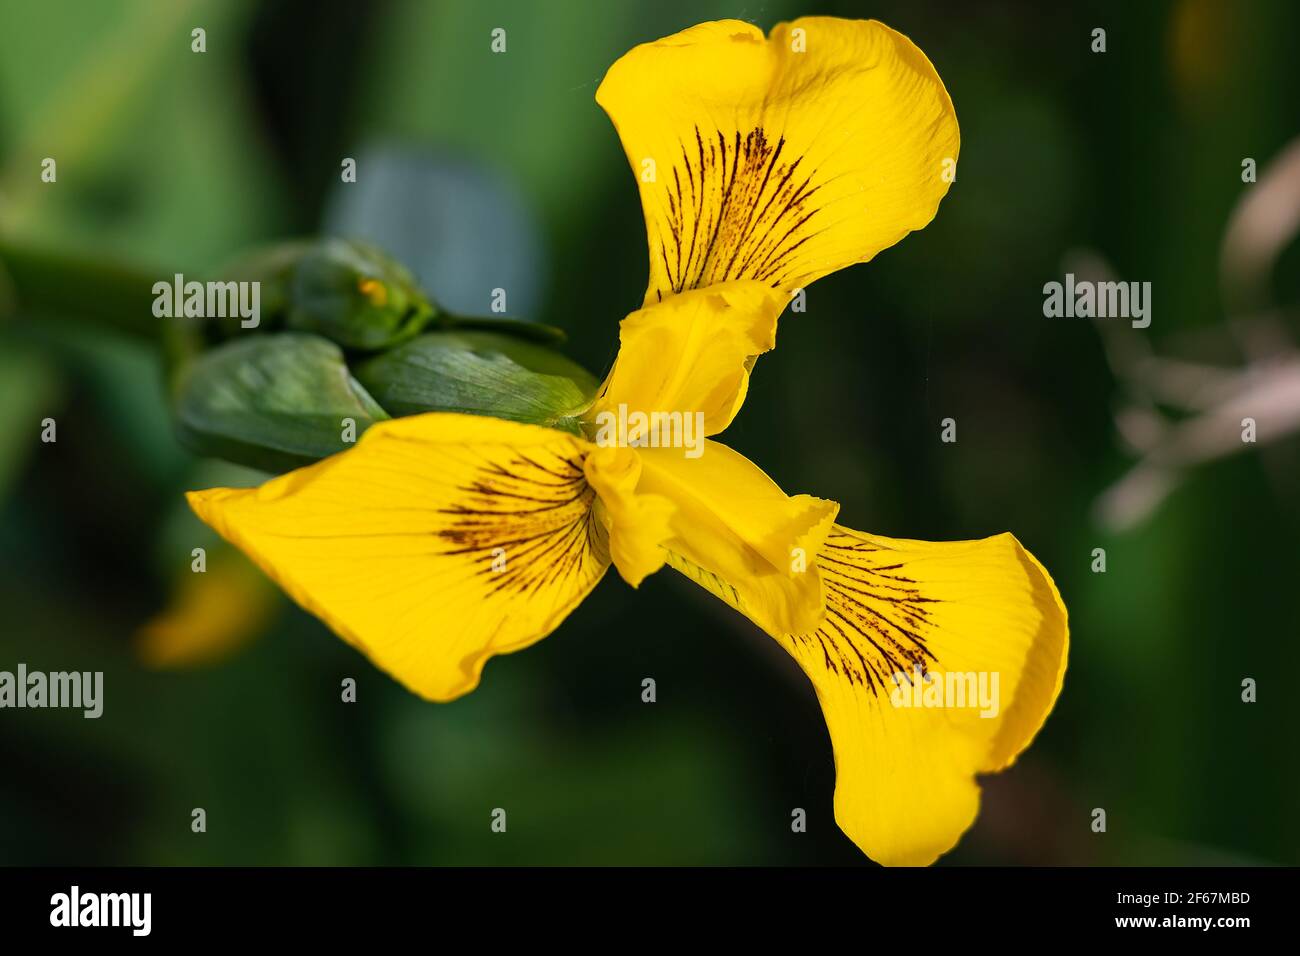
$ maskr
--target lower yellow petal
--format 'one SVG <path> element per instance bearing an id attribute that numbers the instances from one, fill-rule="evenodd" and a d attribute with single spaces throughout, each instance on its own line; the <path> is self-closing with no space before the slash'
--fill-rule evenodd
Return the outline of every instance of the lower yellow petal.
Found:
<path id="1" fill-rule="evenodd" d="M 836 503 L 805 495 L 788 496 L 752 462 L 723 445 L 708 440 L 700 457 L 691 460 L 675 449 L 641 449 L 643 471 L 637 493 L 659 495 L 673 503 L 672 536 L 667 549 L 695 568 L 698 574 L 724 583 L 760 627 L 779 633 L 815 627 L 826 611 L 821 578 L 815 558 L 839 508 Z"/>
<path id="2" fill-rule="evenodd" d="M 1051 710 L 1061 688 L 1068 651 L 1067 613 L 1048 573 L 1009 533 L 977 541 L 938 543 L 883 538 L 835 526 L 819 556 L 828 600 L 825 622 L 807 633 L 776 636 L 813 682 L 829 728 L 836 761 L 835 815 L 840 828 L 871 858 L 886 865 L 927 865 L 952 848 L 978 813 L 979 791 L 974 775 L 1004 769 L 1028 746 Z M 731 592 L 714 586 L 713 592 L 748 613 Z"/>
<path id="3" fill-rule="evenodd" d="M 595 492 L 587 482 L 582 461 L 591 447 L 581 439 L 553 430 L 483 417 L 432 413 L 372 425 L 355 448 L 250 489 L 212 489 L 187 496 L 198 516 L 246 553 L 295 599 L 411 690 L 431 700 L 450 700 L 475 688 L 486 658 L 530 645 L 552 631 L 598 582 L 609 563 L 605 531 L 592 515 Z"/>

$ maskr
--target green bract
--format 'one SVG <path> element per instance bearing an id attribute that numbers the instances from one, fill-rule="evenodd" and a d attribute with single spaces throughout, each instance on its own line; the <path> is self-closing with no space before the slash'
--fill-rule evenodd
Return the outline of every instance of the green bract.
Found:
<path id="1" fill-rule="evenodd" d="M 482 331 L 448 331 L 427 333 L 357 366 L 354 374 L 388 412 L 397 417 L 434 409 L 498 417 L 509 420 L 577 429 L 570 417 L 587 405 L 598 383 L 588 372 L 554 350 L 501 333 Z"/>
<path id="2" fill-rule="evenodd" d="M 176 383 L 175 410 L 180 439 L 195 452 L 270 471 L 288 470 L 343 450 L 372 423 L 390 417 L 352 377 L 338 346 L 316 335 L 281 333 L 231 341 L 203 354 L 184 371 Z"/>
<path id="3" fill-rule="evenodd" d="M 476 414 L 576 431 L 573 415 L 588 405 L 598 384 L 590 374 L 552 348 L 563 335 L 553 327 L 503 318 L 468 318 L 446 315 L 424 293 L 407 270 L 370 245 L 339 239 L 281 244 L 244 259 L 225 272 L 223 278 L 261 283 L 261 318 L 256 328 L 240 328 L 236 322 L 178 319 L 171 332 L 172 384 L 179 437 L 193 452 L 275 472 L 289 470 L 346 449 L 376 420 L 433 411 Z"/>

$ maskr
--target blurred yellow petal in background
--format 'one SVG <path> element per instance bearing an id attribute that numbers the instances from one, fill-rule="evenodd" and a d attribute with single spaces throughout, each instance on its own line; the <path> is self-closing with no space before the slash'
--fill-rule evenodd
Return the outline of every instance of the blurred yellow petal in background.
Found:
<path id="1" fill-rule="evenodd" d="M 160 668 L 183 668 L 217 662 L 240 649 L 262 633 L 280 605 L 280 593 L 253 564 L 233 547 L 219 546 L 207 549 L 205 570 L 200 573 L 185 571 L 176 579 L 169 605 L 141 627 L 135 636 L 135 650 L 145 666 Z"/>

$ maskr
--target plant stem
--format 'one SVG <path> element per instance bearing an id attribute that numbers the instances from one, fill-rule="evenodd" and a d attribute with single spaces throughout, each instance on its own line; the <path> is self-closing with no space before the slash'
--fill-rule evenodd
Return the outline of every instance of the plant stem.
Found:
<path id="1" fill-rule="evenodd" d="M 108 261 L 102 257 L 34 249 L 0 236 L 0 284 L 7 278 L 12 287 L 13 304 L 19 314 L 42 319 L 83 319 L 133 336 L 158 341 L 163 324 L 152 313 L 153 283 L 171 278 L 159 272 L 148 272 L 136 266 Z"/>

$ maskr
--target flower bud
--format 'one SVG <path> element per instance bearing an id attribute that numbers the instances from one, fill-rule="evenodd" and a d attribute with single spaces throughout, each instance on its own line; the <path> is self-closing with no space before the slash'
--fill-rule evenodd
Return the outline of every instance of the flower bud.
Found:
<path id="1" fill-rule="evenodd" d="M 290 269 L 287 277 L 286 324 L 289 329 L 322 335 L 347 349 L 374 351 L 389 348 L 418 334 L 437 314 L 437 309 L 419 288 L 410 271 L 369 244 L 341 239 L 327 239 L 311 244 Z"/>
<path id="2" fill-rule="evenodd" d="M 245 258 L 224 272 L 224 278 L 261 283 L 262 320 L 256 328 L 241 329 L 236 322 L 214 325 L 177 322 L 169 340 L 175 413 L 180 440 L 196 453 L 274 472 L 292 469 L 349 448 L 376 420 L 434 411 L 477 414 L 577 431 L 575 415 L 590 403 L 597 380 L 552 347 L 564 334 L 548 326 L 511 319 L 453 317 L 435 308 L 405 268 L 368 244 L 337 239 L 280 244 Z"/>

